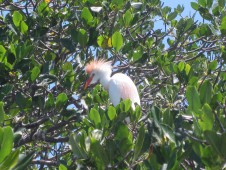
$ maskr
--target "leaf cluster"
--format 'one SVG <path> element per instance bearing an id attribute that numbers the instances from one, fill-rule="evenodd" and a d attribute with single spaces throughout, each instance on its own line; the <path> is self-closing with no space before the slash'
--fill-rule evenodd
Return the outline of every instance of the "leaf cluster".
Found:
<path id="1" fill-rule="evenodd" d="M 196 13 L 190 17 L 182 15 L 184 7 L 179 5 L 174 9 L 163 4 L 160 0 L 145 0 L 141 2 L 117 0 L 106 1 L 92 0 L 74 1 L 70 0 L 10 1 L 0 0 L 0 112 L 0 169 L 57 169 L 63 170 L 70 169 L 163 169 L 220 169 L 225 168 L 226 152 L 224 144 L 226 140 L 225 133 L 226 122 L 225 118 L 226 70 L 225 66 L 226 56 L 225 42 L 226 24 L 225 0 L 199 0 L 190 4 Z M 82 89 L 87 78 L 84 70 L 84 65 L 94 58 L 102 58 L 113 61 L 114 67 L 113 73 L 122 72 L 130 76 L 137 85 L 141 100 L 141 106 L 132 111 L 129 100 L 122 101 L 117 107 L 113 107 L 109 101 L 108 93 L 99 85 L 92 86 L 87 90 Z M 202 21 L 195 21 L 195 15 L 201 15 Z"/>

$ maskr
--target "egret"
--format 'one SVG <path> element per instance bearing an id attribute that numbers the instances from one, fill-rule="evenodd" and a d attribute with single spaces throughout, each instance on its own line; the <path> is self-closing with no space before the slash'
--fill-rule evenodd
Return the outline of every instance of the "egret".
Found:
<path id="1" fill-rule="evenodd" d="M 89 77 L 85 84 L 85 89 L 91 84 L 97 83 L 98 82 L 107 90 L 109 94 L 110 100 L 114 106 L 118 105 L 119 104 L 121 99 L 130 99 L 131 101 L 131 106 L 134 111 L 136 102 L 139 106 L 140 104 L 140 99 L 137 88 L 136 87 L 134 83 L 129 76 L 126 75 L 122 73 L 117 73 L 113 75 L 112 74 L 112 69 L 111 62 L 103 59 L 98 59 L 100 60 L 94 60 L 90 62 L 86 65 L 85 70 Z"/>

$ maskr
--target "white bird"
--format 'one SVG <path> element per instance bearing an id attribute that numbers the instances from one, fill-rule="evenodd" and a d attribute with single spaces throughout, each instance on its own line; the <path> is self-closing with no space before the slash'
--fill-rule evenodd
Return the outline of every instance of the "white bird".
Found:
<path id="1" fill-rule="evenodd" d="M 119 104 L 121 99 L 130 99 L 132 103 L 131 105 L 134 111 L 136 102 L 139 106 L 140 104 L 140 98 L 136 87 L 131 78 L 126 75 L 121 73 L 117 73 L 112 76 L 111 77 L 112 71 L 111 61 L 106 61 L 102 59 L 98 60 L 94 60 L 87 64 L 85 68 L 86 73 L 90 76 L 88 80 L 86 81 L 85 85 L 85 89 L 91 84 L 97 83 L 99 81 L 102 86 L 109 92 L 109 96 L 112 103 L 115 106 Z"/>

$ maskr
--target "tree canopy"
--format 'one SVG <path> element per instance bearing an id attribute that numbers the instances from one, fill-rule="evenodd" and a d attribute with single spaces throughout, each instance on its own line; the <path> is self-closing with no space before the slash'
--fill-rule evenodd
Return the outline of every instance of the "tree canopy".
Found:
<path id="1" fill-rule="evenodd" d="M 184 6 L 179 5 L 174 9 L 165 5 L 159 0 L 143 0 L 139 2 L 126 0 L 83 0 L 79 1 L 67 0 L 0 0 L 0 140 L 0 170 L 43 169 L 58 169 L 62 170 L 85 169 L 220 169 L 226 168 L 226 109 L 225 105 L 226 75 L 225 63 L 226 59 L 226 17 L 225 0 L 200 0 L 191 2 L 191 7 L 197 12 L 189 16 L 183 17 Z M 101 58 L 111 61 L 114 66 L 114 73 L 122 72 L 130 76 L 137 85 L 141 100 L 141 107 L 137 106 L 135 110 L 131 109 L 131 100 L 123 100 L 116 108 L 110 103 L 108 93 L 99 85 L 92 86 L 86 90 L 82 89 L 87 78 L 84 67 L 91 59 Z M 202 21 L 195 20 L 195 15 L 201 15 Z M 129 115 L 131 123 L 124 121 Z"/>

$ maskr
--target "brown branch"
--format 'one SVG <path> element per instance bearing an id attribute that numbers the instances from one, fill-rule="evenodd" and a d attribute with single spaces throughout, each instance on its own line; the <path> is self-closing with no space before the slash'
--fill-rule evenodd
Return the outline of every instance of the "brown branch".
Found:
<path id="1" fill-rule="evenodd" d="M 40 140 L 40 139 L 46 142 L 57 143 L 64 142 L 68 142 L 69 141 L 69 137 L 43 137 L 38 139 Z"/>
<path id="2" fill-rule="evenodd" d="M 58 162 L 57 161 L 49 160 L 32 160 L 31 164 L 32 163 L 33 164 L 37 164 L 51 166 L 57 166 L 58 164 Z"/>
<path id="3" fill-rule="evenodd" d="M 204 52 L 199 52 L 201 53 L 197 53 L 199 54 L 194 57 L 184 60 L 186 62 L 191 61 L 201 56 Z M 178 62 L 181 61 L 180 59 Z"/>
<path id="4" fill-rule="evenodd" d="M 73 116 L 69 119 L 67 121 L 63 121 L 57 124 L 56 124 L 48 129 L 47 128 L 46 133 L 48 133 L 56 130 L 63 127 L 64 126 L 70 123 L 78 118 L 76 115 L 74 116 Z"/>
<path id="5" fill-rule="evenodd" d="M 49 120 L 49 117 L 45 117 L 41 119 L 40 119 L 36 122 L 28 124 L 23 124 L 21 125 L 27 129 L 35 128 L 36 127 L 40 125 Z"/>
<path id="6" fill-rule="evenodd" d="M 183 130 L 180 128 L 179 127 L 178 131 L 183 134 L 190 138 L 191 139 L 197 142 L 205 144 L 207 144 L 209 143 L 205 140 L 200 139 L 194 136 L 193 136 L 184 130 Z"/>

